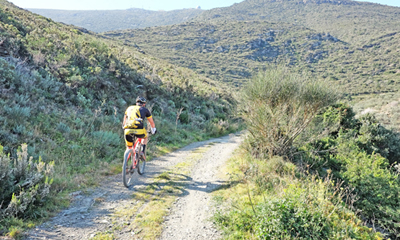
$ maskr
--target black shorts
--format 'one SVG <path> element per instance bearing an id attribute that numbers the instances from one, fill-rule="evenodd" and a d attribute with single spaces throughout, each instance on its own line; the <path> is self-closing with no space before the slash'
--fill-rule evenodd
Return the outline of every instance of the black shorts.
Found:
<path id="1" fill-rule="evenodd" d="M 127 134 L 129 135 L 125 135 L 125 140 L 128 142 L 134 142 L 135 138 L 135 137 L 140 138 L 145 138 L 145 134 L 139 135 Z"/>

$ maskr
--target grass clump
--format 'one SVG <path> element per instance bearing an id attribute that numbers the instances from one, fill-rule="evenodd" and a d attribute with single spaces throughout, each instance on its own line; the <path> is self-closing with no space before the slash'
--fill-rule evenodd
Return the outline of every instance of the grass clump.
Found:
<path id="1" fill-rule="evenodd" d="M 244 89 L 242 109 L 242 115 L 246 122 L 250 136 L 248 142 L 254 154 L 264 157 L 266 152 L 269 156 L 278 155 L 284 155 L 291 150 L 294 141 L 304 130 L 311 122 L 316 115 L 320 110 L 336 101 L 338 95 L 332 90 L 323 84 L 308 79 L 300 75 L 289 72 L 289 68 L 279 67 L 276 69 L 269 69 L 264 74 L 260 74 L 249 82 Z"/>
<path id="2" fill-rule="evenodd" d="M 100 233 L 96 234 L 93 238 L 90 239 L 95 240 L 111 240 L 116 239 L 113 234 L 105 233 Z"/>

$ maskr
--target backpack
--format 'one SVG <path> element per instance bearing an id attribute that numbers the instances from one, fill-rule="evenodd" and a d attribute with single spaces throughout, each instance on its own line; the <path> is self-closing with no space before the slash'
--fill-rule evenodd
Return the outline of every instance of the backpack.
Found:
<path id="1" fill-rule="evenodd" d="M 141 117 L 140 111 L 138 110 L 142 107 L 140 106 L 130 106 L 126 111 L 127 118 L 124 127 L 124 129 L 134 129 L 138 127 L 143 121 L 143 120 Z"/>

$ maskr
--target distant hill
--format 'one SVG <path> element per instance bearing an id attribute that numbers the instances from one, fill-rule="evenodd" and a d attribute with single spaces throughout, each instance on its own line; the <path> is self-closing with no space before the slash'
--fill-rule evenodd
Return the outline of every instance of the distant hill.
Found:
<path id="1" fill-rule="evenodd" d="M 392 92 L 397 92 L 400 87 L 400 66 L 398 62 L 400 45 L 399 37 L 400 31 L 400 8 L 353 1 L 323 0 L 247 0 L 229 7 L 213 9 L 200 14 L 189 23 L 132 30 L 116 31 L 105 33 L 107 37 L 116 37 L 128 44 L 132 44 L 147 52 L 154 54 L 171 62 L 189 67 L 211 78 L 239 85 L 265 65 L 279 62 L 292 65 L 300 71 L 306 70 L 319 79 L 331 81 L 344 89 L 345 93 L 352 95 Z"/>
<path id="2" fill-rule="evenodd" d="M 30 11 L 42 15 L 55 21 L 82 27 L 95 32 L 103 32 L 107 31 L 128 29 L 175 24 L 190 20 L 203 12 L 201 9 L 187 9 L 168 11 L 153 11 L 135 8 L 124 10 L 64 10 L 42 9 L 27 9 Z"/>
<path id="3" fill-rule="evenodd" d="M 304 26 L 315 30 L 319 32 L 328 32 L 346 42 L 363 44 L 367 42 L 372 38 L 396 31 L 400 31 L 400 8 L 372 3 L 347 0 L 246 0 L 230 7 L 213 9 L 204 12 L 200 15 L 193 19 L 193 21 L 244 21 L 258 20 L 259 21 L 284 22 Z"/>

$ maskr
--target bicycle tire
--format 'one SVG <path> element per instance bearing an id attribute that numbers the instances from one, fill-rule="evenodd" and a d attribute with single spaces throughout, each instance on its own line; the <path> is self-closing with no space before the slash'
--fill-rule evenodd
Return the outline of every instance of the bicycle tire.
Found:
<path id="1" fill-rule="evenodd" d="M 143 156 L 140 156 L 139 159 L 137 169 L 139 174 L 142 175 L 144 174 L 146 162 L 144 157 L 143 159 Z"/>
<path id="2" fill-rule="evenodd" d="M 132 167 L 133 167 L 134 157 L 134 151 L 133 153 L 132 149 L 127 149 L 124 154 L 124 161 L 122 169 L 122 178 L 124 186 L 128 188 L 133 184 L 133 175 L 134 171 Z"/>

